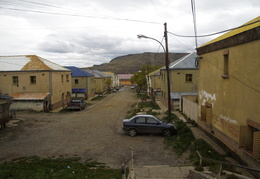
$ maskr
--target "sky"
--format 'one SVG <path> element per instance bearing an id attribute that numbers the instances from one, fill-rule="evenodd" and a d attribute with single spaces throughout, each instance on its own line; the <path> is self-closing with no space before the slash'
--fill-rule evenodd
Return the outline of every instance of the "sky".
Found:
<path id="1" fill-rule="evenodd" d="M 182 53 L 192 52 L 196 49 L 195 37 L 179 37 L 173 34 L 188 36 L 195 36 L 193 13 L 194 12 L 196 19 L 196 27 L 197 35 L 205 35 L 237 27 L 259 16 L 260 14 L 260 0 L 205 0 L 193 1 L 193 10 L 191 0 L 40 0 L 0 0 L 0 56 L 19 55 L 36 55 L 51 61 L 62 66 L 91 67 L 92 66 L 110 62 L 114 57 L 147 52 L 163 52 L 161 45 L 154 40 L 148 39 L 138 39 L 136 35 L 140 34 L 157 39 L 165 48 L 164 33 L 164 23 L 167 23 L 168 48 L 169 52 Z M 199 46 L 215 38 L 222 34 L 197 39 L 197 45 Z"/>

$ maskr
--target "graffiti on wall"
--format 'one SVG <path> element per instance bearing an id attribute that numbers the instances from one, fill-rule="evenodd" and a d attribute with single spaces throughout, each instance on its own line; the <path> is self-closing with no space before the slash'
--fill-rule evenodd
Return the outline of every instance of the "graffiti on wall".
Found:
<path id="1" fill-rule="evenodd" d="M 239 139 L 240 127 L 237 121 L 235 120 L 233 120 L 229 117 L 222 115 L 219 116 L 215 118 L 214 118 L 212 122 L 215 127 L 216 127 L 224 133 L 234 139 L 238 141 Z"/>
<path id="2" fill-rule="evenodd" d="M 214 94 L 207 93 L 207 92 L 203 90 L 199 92 L 199 97 L 201 101 L 202 99 L 202 103 L 200 104 L 205 105 L 206 102 L 209 101 L 211 102 L 216 101 L 216 95 Z M 215 103 L 212 103 L 212 108 L 214 104 Z"/>

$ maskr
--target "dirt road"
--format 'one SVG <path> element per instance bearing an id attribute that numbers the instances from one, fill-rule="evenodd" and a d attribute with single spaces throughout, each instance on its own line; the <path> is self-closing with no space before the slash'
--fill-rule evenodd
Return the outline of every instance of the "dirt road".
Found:
<path id="1" fill-rule="evenodd" d="M 112 94 L 108 94 L 106 98 L 96 104 L 88 107 L 81 111 L 66 112 L 60 113 L 37 113 L 21 112 L 17 113 L 17 117 L 20 121 L 17 126 L 9 126 L 3 130 L 0 130 L 0 162 L 15 158 L 29 156 L 52 157 L 80 157 L 83 159 L 92 159 L 103 163 L 112 168 L 119 168 L 122 162 L 130 158 L 131 152 L 131 148 L 134 147 L 135 166 L 152 165 L 167 165 L 174 166 L 179 162 L 172 151 L 165 149 L 163 144 L 164 138 L 159 135 L 143 135 L 131 137 L 122 131 L 122 121 L 125 117 L 127 112 L 132 104 L 138 101 L 135 95 L 130 88 L 126 88 L 121 91 Z"/>

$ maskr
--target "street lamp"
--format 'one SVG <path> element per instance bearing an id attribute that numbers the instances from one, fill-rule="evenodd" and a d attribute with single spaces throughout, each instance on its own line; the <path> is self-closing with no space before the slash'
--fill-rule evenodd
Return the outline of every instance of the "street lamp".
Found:
<path id="1" fill-rule="evenodd" d="M 168 48 L 168 44 L 167 27 L 167 23 L 164 23 L 164 32 L 165 44 L 165 48 L 161 42 L 154 38 L 139 34 L 138 36 L 137 34 L 137 36 L 139 39 L 144 38 L 153 40 L 159 43 L 162 47 L 164 51 L 165 55 L 165 64 L 166 68 L 167 84 L 167 88 L 168 104 L 168 119 L 170 122 L 171 118 L 171 104 L 170 87 L 170 83 L 169 66 L 169 59 Z"/>

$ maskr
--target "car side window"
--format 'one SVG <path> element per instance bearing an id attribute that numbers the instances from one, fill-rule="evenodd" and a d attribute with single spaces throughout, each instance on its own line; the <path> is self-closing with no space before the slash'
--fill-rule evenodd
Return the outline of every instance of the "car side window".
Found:
<path id="1" fill-rule="evenodd" d="M 135 123 L 141 124 L 145 124 L 145 118 L 143 117 L 139 117 L 135 119 Z"/>
<path id="2" fill-rule="evenodd" d="M 147 119 L 147 123 L 150 124 L 157 124 L 159 122 L 153 118 L 148 117 Z"/>

